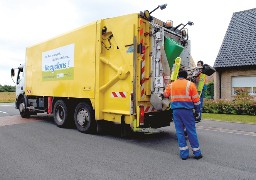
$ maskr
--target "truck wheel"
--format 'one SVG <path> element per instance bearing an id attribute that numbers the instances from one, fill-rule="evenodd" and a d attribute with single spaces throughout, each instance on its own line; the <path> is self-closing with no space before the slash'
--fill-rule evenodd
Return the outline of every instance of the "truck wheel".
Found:
<path id="1" fill-rule="evenodd" d="M 26 109 L 25 100 L 23 96 L 19 101 L 18 107 L 19 109 L 20 114 L 22 118 L 29 118 L 30 116 L 29 111 Z"/>
<path id="2" fill-rule="evenodd" d="M 68 112 L 67 107 L 64 101 L 62 100 L 57 100 L 54 105 L 53 114 L 54 112 L 54 120 L 55 124 L 59 127 L 66 127 L 68 123 Z"/>
<path id="3" fill-rule="evenodd" d="M 93 112 L 92 107 L 86 103 L 82 102 L 83 103 L 80 103 L 76 106 L 74 114 L 74 118 L 75 124 L 78 130 L 79 131 L 83 133 L 94 133 L 96 130 L 96 125 Z"/>

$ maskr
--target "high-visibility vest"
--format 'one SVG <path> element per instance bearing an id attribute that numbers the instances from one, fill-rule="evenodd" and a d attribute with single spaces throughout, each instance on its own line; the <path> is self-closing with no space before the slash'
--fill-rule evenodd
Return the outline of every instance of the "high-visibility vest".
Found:
<path id="1" fill-rule="evenodd" d="M 198 78 L 197 86 L 197 90 L 200 96 L 201 96 L 201 94 L 205 84 L 206 84 L 206 75 L 202 73 L 201 72 Z"/>
<path id="2" fill-rule="evenodd" d="M 170 90 L 171 106 L 172 109 L 182 108 L 187 109 L 193 109 L 195 106 L 200 104 L 200 98 L 197 91 L 196 87 L 194 83 L 189 81 L 185 79 L 177 79 L 177 80 L 173 82 L 170 86 Z"/>

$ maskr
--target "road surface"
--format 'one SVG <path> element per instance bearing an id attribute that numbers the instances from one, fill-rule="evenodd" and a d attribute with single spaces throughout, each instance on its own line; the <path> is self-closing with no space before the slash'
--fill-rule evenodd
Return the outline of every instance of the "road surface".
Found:
<path id="1" fill-rule="evenodd" d="M 72 128 L 68 129 L 62 129 L 55 126 L 51 117 L 46 116 L 34 117 L 27 119 L 23 119 L 18 115 L 12 114 L 7 108 L 0 105 L 0 111 L 6 111 L 9 115 L 0 116 L 0 179 L 6 180 L 21 179 L 27 180 L 44 179 L 51 180 L 90 179 L 109 179 L 113 180 L 128 179 L 223 179 L 256 179 L 256 125 L 250 125 L 211 121 L 205 120 L 197 125 L 199 139 L 204 157 L 199 160 L 194 160 L 192 154 L 187 161 L 182 161 L 179 157 L 177 141 L 173 124 L 169 127 L 161 128 L 158 132 L 150 134 L 137 134 L 129 138 L 121 138 L 119 135 L 119 126 L 111 126 L 111 130 L 102 135 L 83 134 Z"/>
<path id="2" fill-rule="evenodd" d="M 15 110 L 15 103 L 0 103 L 0 117 L 4 116 L 8 116 L 17 115 L 19 114 L 19 112 L 16 108 Z"/>

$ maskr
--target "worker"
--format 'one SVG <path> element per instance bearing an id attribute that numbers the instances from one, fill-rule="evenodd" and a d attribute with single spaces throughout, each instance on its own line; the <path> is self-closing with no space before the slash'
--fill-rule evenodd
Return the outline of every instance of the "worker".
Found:
<path id="1" fill-rule="evenodd" d="M 188 137 L 195 159 L 199 159 L 203 157 L 201 151 L 199 147 L 199 143 L 196 130 L 195 122 L 195 118 L 193 112 L 198 116 L 200 109 L 199 110 L 200 101 L 198 93 L 196 87 L 194 83 L 187 80 L 186 79 L 188 75 L 187 71 L 181 70 L 178 74 L 178 79 L 168 85 L 164 92 L 164 97 L 170 97 L 171 103 L 171 108 L 173 111 L 173 118 L 175 126 L 180 152 L 180 156 L 182 160 L 186 160 L 189 156 L 189 151 L 184 133 L 184 128 L 186 128 L 187 133 Z"/>
<path id="2" fill-rule="evenodd" d="M 200 97 L 200 111 L 197 121 L 200 121 L 202 116 L 203 106 L 204 92 L 206 88 L 206 75 L 202 73 L 203 65 L 204 65 L 203 60 L 202 62 L 201 60 L 197 62 L 197 67 L 200 68 L 200 74 L 199 74 L 197 79 L 196 82 L 197 90 Z"/>

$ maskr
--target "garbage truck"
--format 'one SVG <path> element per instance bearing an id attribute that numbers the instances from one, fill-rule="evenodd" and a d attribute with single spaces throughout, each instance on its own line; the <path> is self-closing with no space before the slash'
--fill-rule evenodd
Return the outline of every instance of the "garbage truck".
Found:
<path id="1" fill-rule="evenodd" d="M 190 42 L 188 38 L 188 30 L 184 27 L 191 22 L 174 26 L 171 20 L 165 22 L 152 16 L 152 12 L 146 11 L 117 17 L 102 19 L 86 25 L 72 31 L 26 48 L 26 54 L 25 63 L 11 70 L 12 77 L 16 77 L 16 107 L 24 119 L 39 113 L 46 113 L 53 116 L 55 124 L 59 127 L 65 127 L 74 123 L 78 131 L 85 133 L 96 132 L 99 123 L 103 121 L 116 123 L 121 125 L 122 133 L 128 128 L 134 131 L 142 131 L 149 128 L 157 128 L 169 126 L 172 120 L 168 99 L 163 99 L 162 95 L 165 87 L 169 82 L 175 59 L 181 57 L 183 63 L 188 65 L 190 54 Z M 156 8 L 164 9 L 167 5 L 161 5 Z"/>

